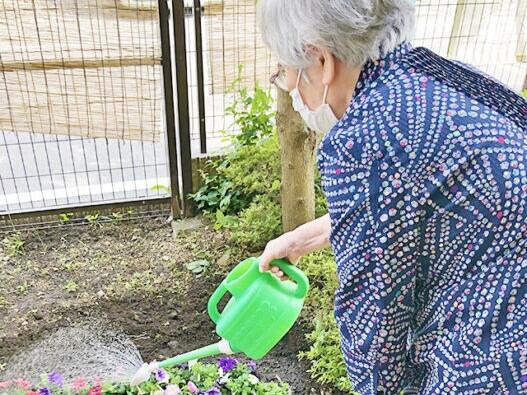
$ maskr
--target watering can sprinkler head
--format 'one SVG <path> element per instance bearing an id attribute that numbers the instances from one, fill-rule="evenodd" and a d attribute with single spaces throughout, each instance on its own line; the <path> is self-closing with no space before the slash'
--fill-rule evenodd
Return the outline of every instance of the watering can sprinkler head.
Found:
<path id="1" fill-rule="evenodd" d="M 138 370 L 134 375 L 130 382 L 131 386 L 136 386 L 141 384 L 149 379 L 154 371 L 159 368 L 159 363 L 155 361 L 154 361 L 150 363 L 144 363 Z"/>

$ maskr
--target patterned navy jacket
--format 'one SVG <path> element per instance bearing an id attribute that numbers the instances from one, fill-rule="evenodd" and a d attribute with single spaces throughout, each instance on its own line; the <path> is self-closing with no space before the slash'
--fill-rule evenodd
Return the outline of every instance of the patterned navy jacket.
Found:
<path id="1" fill-rule="evenodd" d="M 352 101 L 344 116 L 324 138 L 316 153 L 332 225 L 330 240 L 336 258 L 339 284 L 335 297 L 335 317 L 341 333 L 341 344 L 349 376 L 354 388 L 362 394 L 398 394 L 402 391 L 409 394 L 527 394 L 527 102 L 504 86 L 467 65 L 442 58 L 429 50 L 404 43 L 375 64 L 370 61 L 363 69 Z"/>

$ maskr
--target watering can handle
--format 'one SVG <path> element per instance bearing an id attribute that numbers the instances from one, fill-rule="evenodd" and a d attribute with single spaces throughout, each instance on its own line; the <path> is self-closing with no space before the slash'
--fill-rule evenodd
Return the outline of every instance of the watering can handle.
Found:
<path id="1" fill-rule="evenodd" d="M 222 282 L 212 295 L 209 300 L 208 305 L 208 311 L 209 315 L 214 323 L 217 323 L 221 315 L 219 311 L 217 306 L 220 301 L 223 297 L 228 291 L 223 282 Z"/>
<path id="2" fill-rule="evenodd" d="M 276 259 L 271 261 L 271 264 L 277 266 L 293 281 L 297 284 L 297 286 L 294 292 L 294 296 L 300 298 L 304 298 L 308 292 L 309 286 L 309 281 L 306 275 L 298 268 L 282 257 L 281 259 Z"/>

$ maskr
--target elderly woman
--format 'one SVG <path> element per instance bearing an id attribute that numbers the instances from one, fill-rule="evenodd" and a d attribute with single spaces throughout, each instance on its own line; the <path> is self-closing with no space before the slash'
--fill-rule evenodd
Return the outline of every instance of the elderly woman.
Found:
<path id="1" fill-rule="evenodd" d="M 324 135 L 316 154 L 329 214 L 269 242 L 261 258 L 261 270 L 271 270 L 281 278 L 284 274 L 269 264 L 273 258 L 286 257 L 293 263 L 308 252 L 331 245 L 336 259 L 339 285 L 335 295 L 335 316 L 341 335 L 341 346 L 351 383 L 360 394 L 527 394 L 527 101 L 468 65 L 444 59 L 426 48 L 413 48 L 409 42 L 414 26 L 414 6 L 412 0 L 259 0 L 258 17 L 263 38 L 282 64 L 272 80 L 292 95 L 294 108 L 301 114 L 308 126 Z"/>

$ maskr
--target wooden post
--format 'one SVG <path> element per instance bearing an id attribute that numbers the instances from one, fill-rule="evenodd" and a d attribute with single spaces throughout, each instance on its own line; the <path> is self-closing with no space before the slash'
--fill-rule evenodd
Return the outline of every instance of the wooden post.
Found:
<path id="1" fill-rule="evenodd" d="M 291 99 L 288 93 L 278 89 L 277 113 L 276 120 L 281 152 L 282 174 L 281 195 L 283 227 L 285 232 L 292 230 L 305 223 L 315 219 L 315 197 L 314 180 L 317 138 L 316 133 L 307 128 L 299 114 L 293 109 Z"/>

